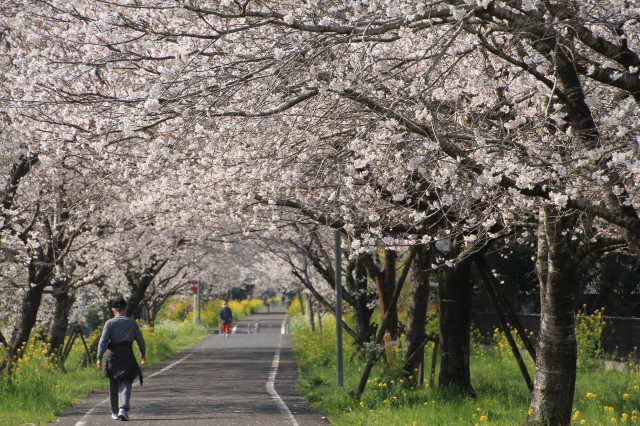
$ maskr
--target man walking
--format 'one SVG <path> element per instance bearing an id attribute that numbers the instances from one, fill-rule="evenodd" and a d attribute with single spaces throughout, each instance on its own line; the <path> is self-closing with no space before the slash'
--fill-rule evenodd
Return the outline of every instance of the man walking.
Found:
<path id="1" fill-rule="evenodd" d="M 129 420 L 130 397 L 133 380 L 138 377 L 142 386 L 143 379 L 142 372 L 135 358 L 133 351 L 133 340 L 137 342 L 140 353 L 140 362 L 145 365 L 146 361 L 145 355 L 146 351 L 145 342 L 139 326 L 133 318 L 126 316 L 127 310 L 127 301 L 121 297 L 117 297 L 112 302 L 112 310 L 114 317 L 105 323 L 99 343 L 96 366 L 101 370 L 103 366 L 102 359 L 106 352 L 106 359 L 104 371 L 104 376 L 110 379 L 110 406 L 113 420 Z"/>

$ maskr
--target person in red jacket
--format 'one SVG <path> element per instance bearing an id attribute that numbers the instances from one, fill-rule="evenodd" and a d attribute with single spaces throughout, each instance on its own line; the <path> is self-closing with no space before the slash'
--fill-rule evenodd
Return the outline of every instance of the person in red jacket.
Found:
<path id="1" fill-rule="evenodd" d="M 230 333 L 230 327 L 232 320 L 232 312 L 228 305 L 226 301 L 224 301 L 218 317 L 221 322 L 222 334 L 228 337 Z"/>

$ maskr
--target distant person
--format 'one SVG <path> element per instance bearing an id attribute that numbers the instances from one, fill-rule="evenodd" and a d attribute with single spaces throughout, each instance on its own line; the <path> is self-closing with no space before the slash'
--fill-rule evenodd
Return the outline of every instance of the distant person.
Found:
<path id="1" fill-rule="evenodd" d="M 228 305 L 226 301 L 222 303 L 222 307 L 219 313 L 218 318 L 221 323 L 222 334 L 223 333 L 225 337 L 228 337 L 230 333 L 230 327 L 232 320 L 232 312 Z"/>
<path id="2" fill-rule="evenodd" d="M 145 355 L 146 351 L 145 342 L 141 330 L 133 318 L 126 316 L 127 310 L 127 301 L 121 297 L 117 297 L 112 302 L 112 310 L 115 316 L 105 323 L 98 346 L 97 363 L 98 370 L 103 368 L 102 359 L 106 352 L 106 359 L 104 371 L 104 376 L 109 378 L 110 384 L 110 407 L 112 414 L 112 419 L 125 421 L 129 420 L 130 399 L 132 386 L 134 379 L 139 376 L 141 386 L 143 381 L 142 372 L 136 360 L 133 350 L 133 340 L 137 342 L 140 353 L 140 362 L 145 365 L 146 361 Z"/>

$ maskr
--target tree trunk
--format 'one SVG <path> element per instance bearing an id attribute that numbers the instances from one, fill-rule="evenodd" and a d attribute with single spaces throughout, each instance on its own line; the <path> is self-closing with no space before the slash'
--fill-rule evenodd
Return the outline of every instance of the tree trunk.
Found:
<path id="1" fill-rule="evenodd" d="M 537 272 L 540 284 L 541 306 L 541 320 L 536 353 L 536 370 L 528 423 L 551 425 L 566 425 L 570 424 L 575 385 L 577 350 L 574 325 L 575 259 L 571 252 L 566 236 L 562 236 L 564 229 L 559 212 L 552 207 L 543 207 L 540 211 L 538 235 Z"/>
<path id="2" fill-rule="evenodd" d="M 58 282 L 54 285 L 55 289 L 53 294 L 54 300 L 54 309 L 53 318 L 48 333 L 48 341 L 51 345 L 48 353 L 56 354 L 64 343 L 69 322 L 69 314 L 73 305 L 75 302 L 75 296 L 69 293 L 66 282 L 62 283 Z"/>
<path id="3" fill-rule="evenodd" d="M 399 334 L 398 319 L 398 313 L 397 309 L 391 309 L 389 305 L 393 296 L 396 286 L 396 278 L 397 252 L 393 250 L 385 250 L 385 260 L 384 281 L 384 285 L 382 286 L 383 296 L 388 307 L 386 314 L 391 315 L 388 330 L 392 338 L 393 339 L 397 339 Z"/>
<path id="4" fill-rule="evenodd" d="M 354 295 L 355 302 L 354 307 L 355 311 L 356 329 L 356 335 L 355 342 L 356 347 L 359 352 L 363 349 L 366 342 L 369 342 L 375 333 L 375 329 L 371 325 L 371 319 L 373 312 L 373 308 L 369 307 L 370 298 L 367 287 L 367 271 L 362 261 L 358 258 L 354 263 L 353 271 L 347 275 L 347 284 L 350 288 L 350 292 Z"/>
<path id="5" fill-rule="evenodd" d="M 408 311 L 406 338 L 407 346 L 407 361 L 405 367 L 409 375 L 413 376 L 414 385 L 420 365 L 424 360 L 424 342 L 426 331 L 426 326 L 427 308 L 429 292 L 429 271 L 431 267 L 430 257 L 426 246 L 420 246 L 416 248 L 417 252 L 417 260 L 413 266 L 413 286 Z"/>
<path id="6" fill-rule="evenodd" d="M 39 309 L 41 305 L 44 290 L 50 283 L 53 272 L 50 261 L 43 257 L 33 259 L 29 267 L 29 282 L 33 284 L 26 291 L 21 301 L 21 305 L 18 311 L 18 319 L 12 333 L 11 338 L 9 343 L 11 347 L 11 356 L 15 359 L 20 358 L 22 352 L 17 352 L 28 340 L 32 330 L 36 322 Z M 44 263 L 46 266 L 37 267 L 33 264 L 37 261 Z"/>
<path id="7" fill-rule="evenodd" d="M 470 269 L 470 260 L 466 259 L 453 267 L 443 267 L 441 277 L 439 289 L 440 305 L 440 333 L 441 365 L 439 379 L 439 388 L 454 388 L 465 394 L 473 395 L 474 391 L 471 385 L 469 364 L 472 284 Z"/>
<path id="8" fill-rule="evenodd" d="M 391 309 L 390 304 L 395 288 L 395 270 L 397 255 L 395 251 L 389 250 L 385 250 L 385 269 L 381 270 L 370 254 L 363 254 L 362 260 L 370 277 L 376 285 L 378 295 L 379 307 L 382 319 L 386 318 L 387 312 L 393 311 L 389 319 L 388 324 L 387 331 L 390 337 L 395 336 L 398 330 L 397 313 L 395 309 Z"/>
<path id="9" fill-rule="evenodd" d="M 141 274 L 134 272 L 130 272 L 126 274 L 131 293 L 128 302 L 128 307 L 127 314 L 133 318 L 139 319 L 141 314 L 141 309 L 147 291 L 153 280 L 166 264 L 168 260 L 157 260 L 153 259 L 150 264 Z"/>

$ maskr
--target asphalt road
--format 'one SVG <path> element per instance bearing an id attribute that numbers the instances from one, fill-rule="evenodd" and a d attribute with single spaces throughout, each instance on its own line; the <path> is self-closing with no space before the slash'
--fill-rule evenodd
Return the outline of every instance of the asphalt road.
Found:
<path id="1" fill-rule="evenodd" d="M 290 335 L 286 334 L 284 308 L 272 307 L 270 313 L 264 312 L 247 317 L 237 323 L 234 334 L 228 337 L 217 334 L 211 335 L 174 357 L 143 370 L 145 383 L 141 388 L 138 381 L 134 383 L 131 400 L 130 422 L 138 424 L 169 425 L 325 425 L 330 423 L 311 407 L 295 388 L 296 370 L 291 348 Z M 107 388 L 94 393 L 60 416 L 54 424 L 70 426 L 112 425 L 119 422 L 110 418 Z"/>

